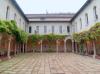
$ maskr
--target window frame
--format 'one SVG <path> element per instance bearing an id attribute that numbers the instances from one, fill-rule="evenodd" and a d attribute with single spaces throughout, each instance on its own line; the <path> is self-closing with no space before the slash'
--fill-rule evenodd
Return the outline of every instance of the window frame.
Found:
<path id="1" fill-rule="evenodd" d="M 93 8 L 93 13 L 95 21 L 98 20 L 97 9 L 97 7 L 95 5 Z"/>
<path id="2" fill-rule="evenodd" d="M 48 33 L 47 32 L 47 26 L 44 26 L 44 34 Z"/>
<path id="3" fill-rule="evenodd" d="M 52 33 L 53 35 L 55 31 L 55 27 L 53 26 L 52 26 Z"/>
<path id="4" fill-rule="evenodd" d="M 81 30 L 83 26 L 82 25 L 82 19 L 80 17 L 80 28 Z"/>
<path id="5" fill-rule="evenodd" d="M 36 26 L 36 31 L 38 35 L 39 33 L 39 26 Z"/>
<path id="6" fill-rule="evenodd" d="M 86 12 L 85 16 L 86 26 L 88 26 L 89 22 L 88 12 L 87 14 Z"/>
<path id="7" fill-rule="evenodd" d="M 70 33 L 70 26 L 67 26 L 67 33 Z"/>
<path id="8" fill-rule="evenodd" d="M 59 26 L 59 33 L 63 34 L 62 33 L 62 26 Z"/>
<path id="9" fill-rule="evenodd" d="M 6 20 L 10 19 L 9 18 L 10 12 L 10 8 L 11 7 L 7 6 L 6 13 Z"/>
<path id="10" fill-rule="evenodd" d="M 32 28 L 33 27 L 29 26 L 29 33 L 32 33 Z"/>

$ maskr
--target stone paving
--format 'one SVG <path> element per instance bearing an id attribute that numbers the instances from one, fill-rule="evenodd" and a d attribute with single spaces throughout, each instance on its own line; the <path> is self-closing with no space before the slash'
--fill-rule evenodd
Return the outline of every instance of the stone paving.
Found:
<path id="1" fill-rule="evenodd" d="M 10 60 L 2 62 L 0 62 L 0 74 L 100 74 L 100 60 L 90 58 L 90 57 L 78 55 L 71 53 L 41 53 L 43 54 L 39 53 L 30 53 L 26 54 L 23 54 L 19 55 L 14 58 L 13 58 Z"/>

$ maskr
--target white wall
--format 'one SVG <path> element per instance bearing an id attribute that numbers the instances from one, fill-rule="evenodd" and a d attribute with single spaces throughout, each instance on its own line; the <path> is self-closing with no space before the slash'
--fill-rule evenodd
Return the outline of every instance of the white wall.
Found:
<path id="1" fill-rule="evenodd" d="M 25 30 L 26 27 L 28 33 L 29 29 L 29 26 L 32 26 L 32 34 L 34 34 L 34 30 L 36 30 L 36 26 L 39 26 L 40 29 L 39 34 L 44 34 L 44 26 L 47 26 L 47 34 L 53 33 L 52 32 L 52 26 L 56 27 L 55 28 L 55 34 L 60 34 L 62 33 L 59 33 L 59 26 L 62 26 L 63 32 L 63 33 L 61 34 L 66 35 L 68 34 L 67 31 L 67 26 L 68 24 L 71 28 L 71 32 L 73 29 L 73 33 L 74 31 L 76 32 L 80 32 L 88 30 L 97 22 L 100 22 L 100 0 L 93 0 L 92 3 L 91 3 L 76 17 L 72 22 L 72 26 L 70 21 L 70 23 L 66 22 L 39 22 L 41 23 L 37 22 L 32 23 L 30 22 L 27 26 L 27 23 L 25 19 L 24 18 L 12 3 L 11 0 L 0 0 L 0 19 L 4 19 L 5 21 L 6 17 L 7 6 L 11 7 L 10 8 L 9 20 L 13 20 L 14 18 L 14 16 L 15 12 L 17 17 L 16 18 L 17 26 L 24 30 Z M 97 10 L 98 20 L 95 20 L 94 16 L 93 11 L 94 6 L 96 6 Z M 86 19 L 85 16 L 86 12 L 88 15 L 89 22 L 88 26 L 86 23 Z M 82 20 L 82 28 L 80 28 L 80 17 Z M 21 23 L 20 21 L 21 18 Z"/>
<path id="2" fill-rule="evenodd" d="M 71 24 L 66 22 L 39 22 L 41 23 L 37 22 L 32 22 L 34 23 L 30 23 L 29 22 L 27 31 L 29 32 L 29 28 L 31 25 L 32 29 L 32 33 L 30 34 L 34 34 L 36 29 L 36 26 L 39 26 L 39 34 L 43 34 L 42 35 L 46 33 L 44 33 L 44 26 L 47 26 L 47 33 L 46 34 L 50 34 L 52 33 L 52 27 L 53 25 L 55 29 L 54 34 L 66 35 L 70 35 L 69 34 L 67 31 L 67 26 L 70 26 L 71 28 Z M 62 26 L 62 33 L 59 32 L 59 26 Z"/>
<path id="3" fill-rule="evenodd" d="M 97 22 L 100 22 L 100 0 L 93 0 L 93 2 L 82 11 L 78 16 L 72 23 L 74 29 L 73 30 L 73 31 L 80 32 L 88 30 Z M 98 20 L 95 20 L 94 16 L 93 12 L 94 14 L 93 9 L 95 5 L 97 9 Z M 86 24 L 85 14 L 87 13 L 88 14 L 89 24 Z M 80 17 L 82 20 L 82 30 L 80 27 Z"/>
<path id="4" fill-rule="evenodd" d="M 0 0 L 0 19 L 5 20 L 6 20 L 6 16 L 7 6 L 9 6 L 10 10 L 9 14 L 10 12 L 8 20 L 9 19 L 10 20 L 14 20 L 14 14 L 16 14 L 16 18 L 17 26 L 22 29 L 25 30 L 25 24 L 27 24 L 26 20 L 24 18 L 16 8 L 12 3 L 11 0 Z M 21 23 L 20 21 L 21 18 Z"/>

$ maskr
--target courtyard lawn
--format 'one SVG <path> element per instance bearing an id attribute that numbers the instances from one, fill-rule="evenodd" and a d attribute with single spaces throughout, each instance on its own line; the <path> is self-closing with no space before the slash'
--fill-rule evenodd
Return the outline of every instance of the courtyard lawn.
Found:
<path id="1" fill-rule="evenodd" d="M 100 74 L 100 60 L 95 59 L 85 56 L 78 55 L 71 53 L 28 53 L 26 54 L 22 54 L 15 57 L 10 60 L 1 62 L 0 65 L 0 74 Z"/>

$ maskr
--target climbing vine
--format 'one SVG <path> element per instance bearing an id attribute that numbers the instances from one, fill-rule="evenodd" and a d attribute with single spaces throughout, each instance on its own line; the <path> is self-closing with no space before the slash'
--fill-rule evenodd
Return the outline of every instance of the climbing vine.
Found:
<path id="1" fill-rule="evenodd" d="M 80 43 L 80 42 L 84 40 L 85 41 L 94 40 L 98 40 L 100 36 L 100 23 L 96 23 L 91 29 L 90 27 L 90 30 L 79 33 L 74 33 L 73 35 L 73 39 L 78 42 Z"/>

